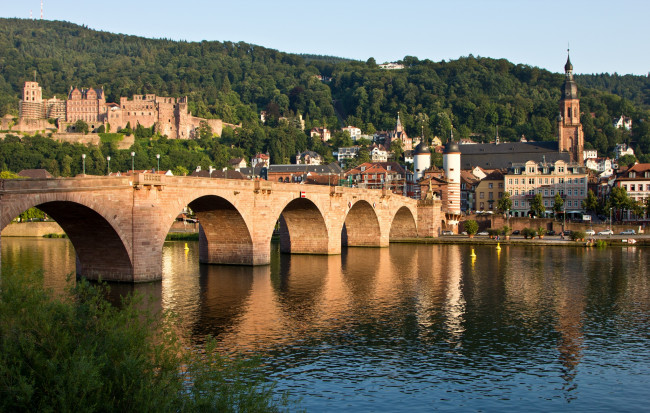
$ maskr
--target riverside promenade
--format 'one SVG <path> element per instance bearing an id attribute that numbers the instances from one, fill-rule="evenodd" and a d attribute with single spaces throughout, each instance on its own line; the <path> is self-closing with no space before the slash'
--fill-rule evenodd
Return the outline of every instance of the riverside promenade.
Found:
<path id="1" fill-rule="evenodd" d="M 499 240 L 493 239 L 488 236 L 481 236 L 477 235 L 472 238 L 466 235 L 451 235 L 438 237 L 424 238 L 413 238 L 391 241 L 399 243 L 438 244 L 496 245 L 541 246 L 585 247 L 588 239 L 596 241 L 603 240 L 609 246 L 642 246 L 646 247 L 650 246 L 650 235 L 645 234 L 629 236 L 616 234 L 614 235 L 601 235 L 587 236 L 584 241 L 574 241 L 567 237 L 563 239 L 559 236 L 545 236 L 541 239 L 537 237 L 527 239 L 522 236 L 510 236 L 509 241 L 502 237 Z M 635 242 L 629 243 L 632 238 Z"/>

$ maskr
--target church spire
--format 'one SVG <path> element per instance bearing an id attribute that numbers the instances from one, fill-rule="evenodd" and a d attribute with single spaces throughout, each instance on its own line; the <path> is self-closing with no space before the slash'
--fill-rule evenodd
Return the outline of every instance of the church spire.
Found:
<path id="1" fill-rule="evenodd" d="M 398 110 L 398 116 L 396 126 L 396 132 L 402 132 L 403 130 L 403 129 L 400 118 L 400 113 Z"/>
<path id="2" fill-rule="evenodd" d="M 565 65 L 565 73 L 568 79 L 573 80 L 573 66 L 570 60 L 570 50 L 568 47 L 567 52 L 567 61 Z"/>

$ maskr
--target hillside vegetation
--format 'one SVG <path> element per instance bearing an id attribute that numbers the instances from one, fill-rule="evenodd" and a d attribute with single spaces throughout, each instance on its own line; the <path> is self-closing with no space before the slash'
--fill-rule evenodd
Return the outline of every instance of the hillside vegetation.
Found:
<path id="1" fill-rule="evenodd" d="M 0 115 L 17 113 L 23 82 L 36 76 L 46 97 L 65 95 L 70 87 L 104 87 L 108 101 L 118 101 L 120 96 L 149 93 L 165 96 L 189 96 L 192 114 L 207 118 L 220 118 L 229 123 L 242 123 L 243 127 L 235 131 L 227 129 L 218 143 L 199 142 L 197 151 L 206 156 L 204 162 L 225 167 L 223 159 L 233 155 L 250 156 L 259 151 L 269 152 L 273 163 L 286 163 L 299 151 L 311 148 L 331 160 L 331 148 L 293 128 L 279 123 L 279 117 L 303 116 L 307 132 L 313 126 L 341 127 L 336 111 L 346 123 L 357 126 L 367 133 L 394 128 L 398 110 L 409 136 L 420 135 L 423 126 L 425 136 L 447 138 L 452 123 L 457 137 L 471 137 L 479 142 L 492 140 L 498 131 L 502 140 L 516 140 L 523 136 L 535 140 L 554 140 L 563 74 L 501 60 L 470 56 L 451 61 L 434 62 L 407 56 L 401 61 L 406 67 L 402 70 L 381 70 L 372 58 L 364 62 L 325 56 L 289 54 L 251 44 L 212 41 L 188 42 L 145 38 L 95 31 L 72 23 L 32 20 L 0 19 Z M 650 161 L 650 131 L 646 119 L 650 119 L 650 90 L 647 76 L 581 75 L 576 77 L 580 88 L 582 116 L 587 148 L 596 148 L 601 155 L 611 154 L 617 143 L 625 142 L 632 145 L 641 161 Z M 615 129 L 611 121 L 622 114 L 631 117 L 635 126 L 631 133 Z M 342 134 L 334 138 L 334 145 L 350 143 Z M 258 115 L 264 109 L 268 114 L 267 124 L 262 125 Z M 558 71 L 563 70 L 563 58 L 557 62 Z M 579 73 L 581 62 L 572 62 Z M 332 78 L 321 82 L 318 75 Z"/>

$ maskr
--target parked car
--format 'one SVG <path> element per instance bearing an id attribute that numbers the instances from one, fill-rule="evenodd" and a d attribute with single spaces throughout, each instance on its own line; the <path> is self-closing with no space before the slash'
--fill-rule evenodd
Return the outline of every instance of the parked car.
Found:
<path id="1" fill-rule="evenodd" d="M 546 235 L 551 236 L 555 236 L 556 234 L 557 233 L 553 230 L 548 230 L 546 233 Z"/>
<path id="2" fill-rule="evenodd" d="M 593 229 L 589 229 L 585 231 L 585 234 L 588 235 L 594 235 L 596 234 L 594 230 Z"/>
<path id="3" fill-rule="evenodd" d="M 603 230 L 605 231 L 600 231 L 596 234 L 601 235 L 613 235 L 613 231 L 611 230 Z"/>
<path id="4" fill-rule="evenodd" d="M 563 235 L 566 236 L 570 236 L 572 232 L 573 231 L 568 230 L 564 230 L 566 231 L 563 231 Z"/>
<path id="5" fill-rule="evenodd" d="M 636 233 L 634 229 L 629 229 L 620 232 L 620 235 L 635 235 Z"/>
<path id="6" fill-rule="evenodd" d="M 442 231 L 442 235 L 454 235 L 453 232 L 454 231 L 446 230 L 444 231 Z"/>
<path id="7" fill-rule="evenodd" d="M 486 236 L 490 234 L 486 231 L 481 231 L 483 232 L 480 232 L 476 235 L 482 236 Z"/>
<path id="8" fill-rule="evenodd" d="M 514 230 L 513 232 L 512 230 L 512 235 L 520 235 L 520 230 Z"/>

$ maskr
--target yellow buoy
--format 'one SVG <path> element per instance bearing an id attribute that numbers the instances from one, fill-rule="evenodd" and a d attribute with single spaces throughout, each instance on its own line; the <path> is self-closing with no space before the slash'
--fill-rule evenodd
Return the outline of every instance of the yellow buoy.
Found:
<path id="1" fill-rule="evenodd" d="M 188 244 L 186 242 L 185 245 L 184 250 L 189 250 Z"/>
<path id="2" fill-rule="evenodd" d="M 472 248 L 470 256 L 471 257 L 475 258 L 476 256 L 476 255 L 473 248 Z"/>
<path id="3" fill-rule="evenodd" d="M 500 243 L 498 243 L 496 249 L 498 251 L 500 251 L 501 250 Z"/>

